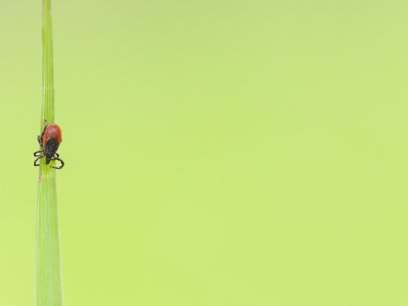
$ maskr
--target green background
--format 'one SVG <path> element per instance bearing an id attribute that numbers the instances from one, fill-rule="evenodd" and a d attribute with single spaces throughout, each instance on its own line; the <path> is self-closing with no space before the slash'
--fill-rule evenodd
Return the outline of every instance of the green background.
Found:
<path id="1" fill-rule="evenodd" d="M 67 166 L 58 173 L 58 182 L 65 305 L 75 306 L 105 305 L 182 306 L 353 306 L 408 305 L 408 118 L 408 25 L 406 1 L 294 0 L 116 1 L 55 1 L 53 13 L 55 52 L 56 118 L 62 128 L 64 140 L 59 151 Z M 41 1 L 0 0 L 0 127 L 2 139 L 0 183 L 0 306 L 34 305 L 34 226 L 38 169 L 32 166 L 40 120 L 41 96 Z"/>

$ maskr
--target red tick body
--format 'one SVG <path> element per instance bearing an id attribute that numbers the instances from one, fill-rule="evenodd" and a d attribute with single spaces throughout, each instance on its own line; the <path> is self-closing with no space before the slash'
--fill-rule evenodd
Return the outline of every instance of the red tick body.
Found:
<path id="1" fill-rule="evenodd" d="M 61 143 L 62 139 L 62 133 L 60 127 L 56 124 L 50 124 L 46 126 L 43 132 L 42 138 L 42 142 L 43 146 L 45 146 L 49 140 L 54 139 L 57 141 L 58 145 Z"/>
<path id="2" fill-rule="evenodd" d="M 57 124 L 53 123 L 54 124 L 46 124 L 41 136 L 38 136 L 38 141 L 42 149 L 34 153 L 34 156 L 38 158 L 34 162 L 35 167 L 41 165 L 36 162 L 46 156 L 46 164 L 49 164 L 51 160 L 57 160 L 61 163 L 60 167 L 50 166 L 56 169 L 60 169 L 64 166 L 64 162 L 59 158 L 59 154 L 57 152 L 59 146 L 62 140 L 62 133 L 60 128 Z"/>

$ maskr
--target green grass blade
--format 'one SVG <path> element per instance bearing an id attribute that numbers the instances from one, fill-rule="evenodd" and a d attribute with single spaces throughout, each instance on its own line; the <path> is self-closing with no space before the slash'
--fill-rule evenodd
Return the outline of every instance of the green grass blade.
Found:
<path id="1" fill-rule="evenodd" d="M 39 171 L 38 194 L 36 225 L 36 306 L 63 306 L 62 293 L 61 267 L 59 238 L 59 231 L 56 188 L 56 176 L 55 169 L 49 167 L 53 164 L 45 165 L 45 159 L 42 159 Z M 52 32 L 51 9 L 51 0 L 43 0 L 43 101 L 41 115 L 40 133 L 42 131 L 46 120 L 50 123 L 54 122 L 55 117 L 54 94 L 53 51 Z"/>
<path id="2" fill-rule="evenodd" d="M 54 122 L 55 118 L 54 88 L 54 79 L 53 56 L 53 46 L 52 31 L 51 8 L 51 0 L 43 0 L 43 91 L 43 101 L 41 119 L 41 124 L 40 122 L 41 129 L 41 133 L 45 124 L 44 120 L 46 119 L 50 123 Z"/>

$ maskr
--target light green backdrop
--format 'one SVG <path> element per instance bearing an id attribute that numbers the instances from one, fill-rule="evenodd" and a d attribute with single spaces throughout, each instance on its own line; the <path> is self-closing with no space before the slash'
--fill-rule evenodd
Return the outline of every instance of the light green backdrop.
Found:
<path id="1" fill-rule="evenodd" d="M 59 151 L 67 166 L 58 175 L 65 300 L 67 306 L 401 306 L 408 305 L 408 8 L 406 1 L 310 0 L 278 1 L 274 0 L 138 1 L 71 1 L 54 1 L 54 19 L 57 122 L 62 126 L 64 140 Z M 33 305 L 34 227 L 37 170 L 32 165 L 40 119 L 41 91 L 41 1 L 0 0 L 0 127 L 2 139 L 0 182 L 0 306 Z"/>

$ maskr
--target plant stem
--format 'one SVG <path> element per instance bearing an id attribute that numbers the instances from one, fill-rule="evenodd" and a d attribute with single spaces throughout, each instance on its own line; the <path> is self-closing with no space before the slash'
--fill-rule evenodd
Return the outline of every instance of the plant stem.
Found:
<path id="1" fill-rule="evenodd" d="M 53 46 L 52 31 L 51 8 L 51 0 L 43 0 L 43 101 L 41 121 L 40 125 L 41 127 L 40 133 L 44 129 L 45 121 L 46 120 L 50 123 L 54 122 L 55 118 L 54 88 L 54 79 L 53 56 Z"/>
<path id="2" fill-rule="evenodd" d="M 62 293 L 61 266 L 59 238 L 59 232 L 55 169 L 49 167 L 53 164 L 45 165 L 45 159 L 42 159 L 39 171 L 38 194 L 36 225 L 36 274 L 35 278 L 36 284 L 36 306 L 63 306 Z M 55 119 L 54 90 L 53 55 L 52 29 L 51 10 L 51 0 L 43 0 L 43 101 L 41 115 L 40 134 L 45 126 L 45 120 L 49 123 L 53 123 Z"/>

